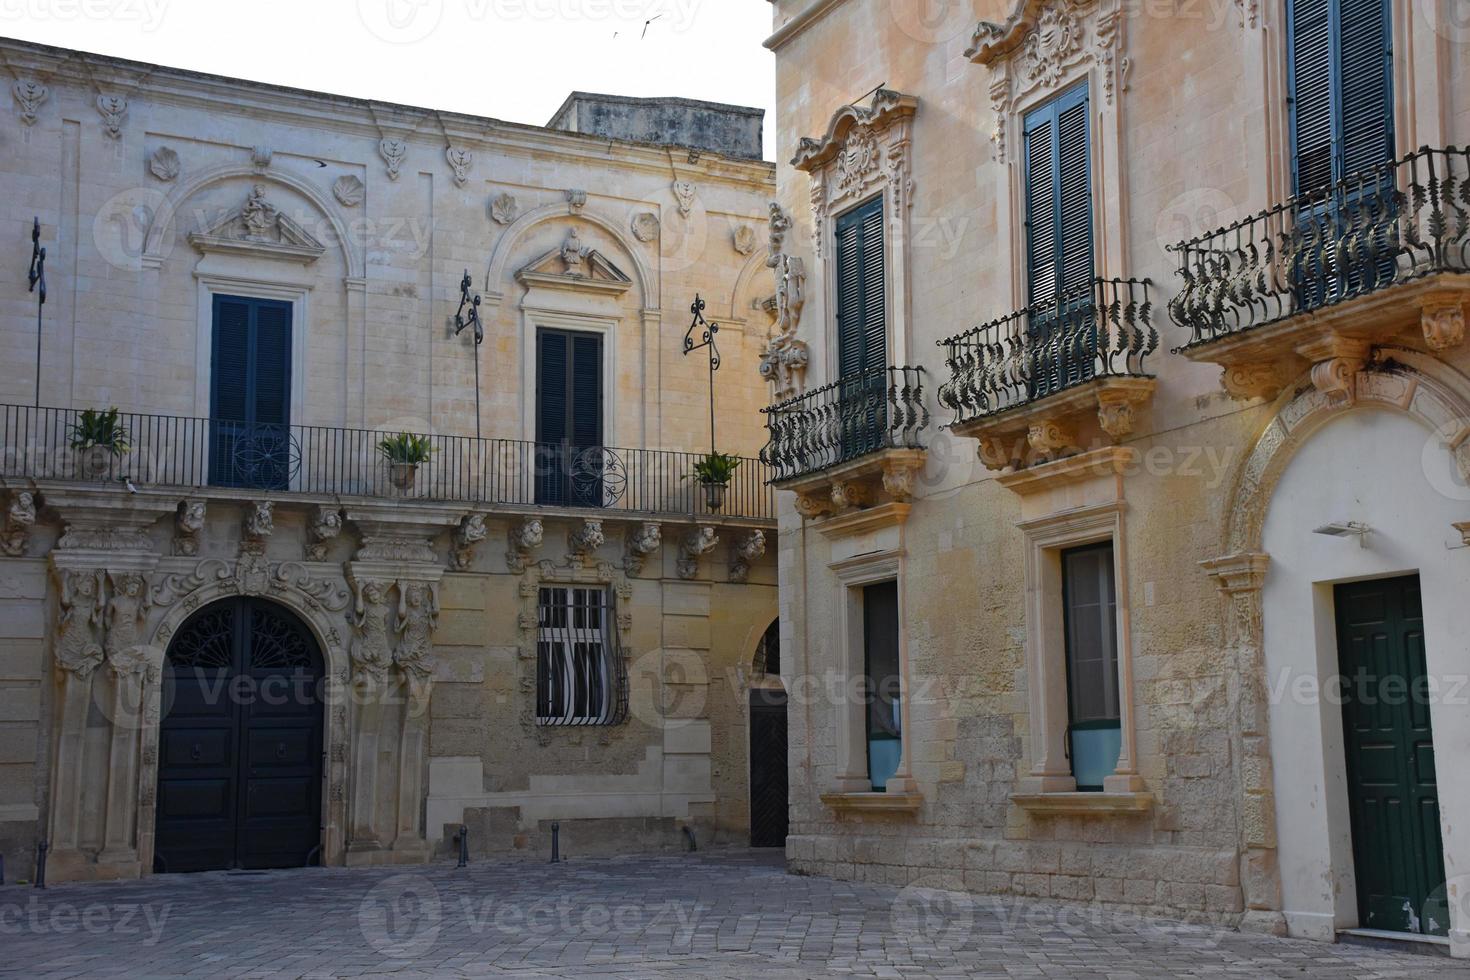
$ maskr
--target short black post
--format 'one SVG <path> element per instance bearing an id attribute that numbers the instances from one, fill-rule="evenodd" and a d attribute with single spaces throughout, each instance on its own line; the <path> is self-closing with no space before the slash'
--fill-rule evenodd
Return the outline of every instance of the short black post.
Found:
<path id="1" fill-rule="evenodd" d="M 551 825 L 551 854 L 550 863 L 560 863 L 559 832 L 559 821 L 553 821 Z"/>
<path id="2" fill-rule="evenodd" d="M 459 845 L 458 868 L 463 868 L 467 866 L 468 862 L 468 834 L 467 825 L 461 823 L 458 836 Z"/>
<path id="3" fill-rule="evenodd" d="M 5 882 L 5 866 L 3 853 L 0 853 L 0 886 L 3 886 Z"/>
<path id="4" fill-rule="evenodd" d="M 45 889 L 45 877 L 47 853 L 49 846 L 48 841 L 42 840 L 37 844 L 36 871 L 36 878 L 34 887 L 41 889 Z"/>

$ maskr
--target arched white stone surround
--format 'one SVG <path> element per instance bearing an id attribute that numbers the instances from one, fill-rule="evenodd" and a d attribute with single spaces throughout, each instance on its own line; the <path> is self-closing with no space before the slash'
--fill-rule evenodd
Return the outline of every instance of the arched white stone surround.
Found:
<path id="1" fill-rule="evenodd" d="M 1450 888 L 1452 949 L 1457 956 L 1470 956 L 1470 828 L 1457 818 L 1470 812 L 1470 781 L 1450 777 L 1453 761 L 1470 756 L 1470 688 L 1456 680 L 1470 674 L 1470 592 L 1470 554 L 1454 524 L 1470 519 L 1470 383 L 1441 363 L 1412 351 L 1386 351 L 1394 367 L 1358 374 L 1353 404 L 1333 403 L 1313 388 L 1285 394 L 1242 469 L 1229 517 L 1230 571 L 1215 570 L 1233 600 L 1234 647 L 1249 653 L 1251 634 L 1260 636 L 1260 678 L 1241 677 L 1242 689 L 1259 680 L 1269 715 L 1269 781 L 1254 791 L 1246 781 L 1245 838 L 1276 852 L 1281 914 L 1292 935 L 1331 941 L 1338 929 L 1357 926 L 1357 913 L 1340 707 L 1325 684 L 1338 671 L 1332 584 L 1418 572 L 1422 581 L 1429 676 L 1440 685 L 1431 713 L 1437 759 L 1445 866 Z M 1372 528 L 1363 548 L 1355 538 L 1313 534 L 1313 528 L 1337 521 L 1360 521 Z M 1262 801 L 1263 826 L 1252 827 L 1251 794 Z M 1254 556 L 1254 575 L 1241 574 L 1242 558 Z"/>

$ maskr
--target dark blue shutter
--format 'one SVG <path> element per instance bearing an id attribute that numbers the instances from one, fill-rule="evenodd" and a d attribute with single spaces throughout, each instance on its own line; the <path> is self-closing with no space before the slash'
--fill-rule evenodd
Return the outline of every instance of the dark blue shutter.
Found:
<path id="1" fill-rule="evenodd" d="M 567 421 L 568 395 L 567 371 L 568 363 L 568 336 L 564 333 L 543 330 L 538 332 L 538 398 L 537 441 L 545 443 L 562 443 L 568 440 Z"/>
<path id="2" fill-rule="evenodd" d="M 884 230 L 883 199 L 881 195 L 838 217 L 835 230 L 837 261 L 837 339 L 839 376 L 849 378 L 866 370 L 886 367 L 886 276 L 884 258 Z"/>
<path id="3" fill-rule="evenodd" d="M 1085 290 L 1093 275 L 1093 236 L 1088 93 L 1085 84 L 1072 89 L 1026 115 L 1024 122 L 1025 221 L 1028 282 L 1028 305 L 1050 301 L 1061 295 Z"/>
<path id="4" fill-rule="evenodd" d="M 1289 112 L 1293 161 L 1293 190 L 1298 195 L 1318 191 L 1343 178 L 1394 158 L 1392 86 L 1391 16 L 1388 0 L 1287 0 Z"/>
<path id="5" fill-rule="evenodd" d="M 571 441 L 576 447 L 600 446 L 603 440 L 602 429 L 602 336 L 595 334 L 580 333 L 572 335 L 571 406 Z"/>
<path id="6" fill-rule="evenodd" d="M 548 330 L 538 332 L 538 381 L 537 442 L 551 445 L 540 447 L 536 495 L 538 502 L 598 506 L 602 505 L 602 454 L 584 452 L 603 443 L 603 384 L 602 377 L 603 337 L 592 333 Z"/>
<path id="7" fill-rule="evenodd" d="M 284 301 L 217 295 L 213 297 L 213 318 L 211 356 L 211 418 L 210 483 L 266 489 L 284 489 L 290 478 L 294 448 L 290 432 L 291 336 L 292 306 Z"/>

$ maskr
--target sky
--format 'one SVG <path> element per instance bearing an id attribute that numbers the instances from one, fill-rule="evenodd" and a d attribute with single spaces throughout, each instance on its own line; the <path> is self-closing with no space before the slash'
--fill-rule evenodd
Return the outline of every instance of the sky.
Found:
<path id="1" fill-rule="evenodd" d="M 164 65 L 339 94 L 461 112 L 538 125 L 546 123 L 571 90 L 635 96 L 679 96 L 765 108 L 765 158 L 773 159 L 774 60 L 760 44 L 771 31 L 771 6 L 763 0 L 0 0 L 0 35 Z"/>

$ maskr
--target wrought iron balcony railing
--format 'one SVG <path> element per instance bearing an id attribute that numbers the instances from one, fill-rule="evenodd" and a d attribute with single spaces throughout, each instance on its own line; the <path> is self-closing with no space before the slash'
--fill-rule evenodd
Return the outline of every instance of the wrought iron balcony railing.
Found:
<path id="1" fill-rule="evenodd" d="M 80 410 L 0 405 L 0 477 L 25 479 L 105 482 L 177 488 L 215 487 L 323 495 L 389 497 L 517 507 L 571 507 L 670 515 L 775 519 L 774 494 L 766 484 L 771 472 L 760 460 L 745 458 L 734 472 L 718 511 L 712 511 L 693 468 L 704 453 L 562 445 L 435 434 L 426 436 L 431 452 L 411 474 L 394 470 L 379 451 L 379 442 L 397 432 L 304 425 L 278 425 L 124 412 L 118 420 L 126 434 L 127 450 L 118 454 L 72 448 Z"/>
<path id="2" fill-rule="evenodd" d="M 1470 149 L 1424 147 L 1395 161 L 1389 161 L 1196 238 L 1169 246 L 1179 257 L 1183 290 L 1168 304 L 1172 320 L 1191 332 L 1186 348 L 1437 273 L 1470 271 Z"/>
<path id="3" fill-rule="evenodd" d="M 769 467 L 772 481 L 782 481 L 814 473 L 888 448 L 921 449 L 920 435 L 931 419 L 924 402 L 923 367 L 878 367 L 853 374 L 761 410 L 765 415 L 769 439 L 759 458 Z"/>
<path id="4" fill-rule="evenodd" d="M 945 349 L 950 378 L 938 389 L 939 402 L 954 411 L 956 424 L 982 418 L 1053 395 L 1101 377 L 1144 377 L 1143 360 L 1157 348 L 1158 335 L 1152 321 L 1148 279 L 1093 279 L 1088 286 L 1017 311 L 939 342 Z"/>

